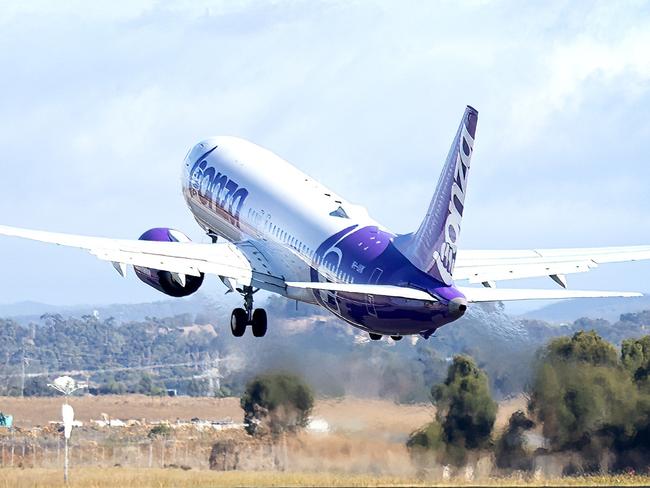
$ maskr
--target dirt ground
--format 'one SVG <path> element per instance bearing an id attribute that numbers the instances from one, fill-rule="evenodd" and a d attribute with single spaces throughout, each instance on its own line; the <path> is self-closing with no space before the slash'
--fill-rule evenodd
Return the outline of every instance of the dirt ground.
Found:
<path id="1" fill-rule="evenodd" d="M 74 396 L 69 402 L 75 410 L 75 417 L 84 422 L 94 419 L 100 419 L 103 412 L 112 418 L 154 421 L 164 420 L 173 421 L 177 419 L 186 420 L 196 417 L 209 420 L 231 419 L 237 423 L 244 418 L 237 398 L 157 397 L 149 397 L 141 395 Z M 345 398 L 317 400 L 312 416 L 327 420 L 332 430 L 347 432 L 367 432 L 370 436 L 380 432 L 385 436 L 403 436 L 431 420 L 435 414 L 435 408 L 429 404 L 398 405 L 390 401 L 373 399 Z M 41 425 L 60 418 L 62 401 L 61 397 L 45 398 L 30 398 L 0 397 L 0 411 L 13 415 L 15 426 L 26 428 Z M 509 417 L 516 409 L 525 407 L 525 400 L 520 397 L 500 403 L 496 428 L 500 429 L 506 424 Z"/>

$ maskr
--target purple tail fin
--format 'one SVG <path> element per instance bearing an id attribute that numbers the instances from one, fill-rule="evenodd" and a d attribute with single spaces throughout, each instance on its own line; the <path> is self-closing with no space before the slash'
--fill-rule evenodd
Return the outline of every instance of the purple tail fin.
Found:
<path id="1" fill-rule="evenodd" d="M 478 112 L 474 108 L 467 106 L 452 145 L 427 212 L 418 230 L 414 233 L 398 237 L 395 243 L 402 253 L 416 266 L 447 285 L 452 284 L 452 277 L 457 251 L 457 243 L 464 206 L 464 202 L 478 116 Z"/>

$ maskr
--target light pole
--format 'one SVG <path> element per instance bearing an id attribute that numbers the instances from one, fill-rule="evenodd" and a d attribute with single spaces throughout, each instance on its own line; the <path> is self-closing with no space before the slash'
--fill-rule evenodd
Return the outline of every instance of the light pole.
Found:
<path id="1" fill-rule="evenodd" d="M 48 384 L 48 386 L 58 391 L 64 395 L 65 401 L 62 407 L 62 419 L 64 427 L 64 483 L 68 484 L 69 456 L 69 441 L 74 419 L 74 411 L 71 405 L 68 404 L 68 397 L 76 391 L 87 386 L 83 384 L 79 384 L 72 378 L 68 376 L 57 377 L 51 384 Z"/>

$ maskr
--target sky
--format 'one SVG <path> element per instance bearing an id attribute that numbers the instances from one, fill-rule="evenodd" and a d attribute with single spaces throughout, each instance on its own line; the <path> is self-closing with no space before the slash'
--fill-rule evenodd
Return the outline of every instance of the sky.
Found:
<path id="1" fill-rule="evenodd" d="M 0 223 L 38 229 L 133 239 L 154 226 L 179 228 L 196 241 L 206 241 L 183 202 L 180 190 L 181 162 L 191 145 L 212 135 L 236 135 L 265 146 L 353 202 L 366 206 L 373 216 L 396 233 L 415 230 L 428 204 L 465 105 L 470 104 L 480 111 L 460 242 L 461 248 L 482 249 L 650 244 L 650 167 L 647 150 L 650 133 L 650 7 L 645 2 L 390 1 L 160 2 L 0 1 Z M 80 251 L 2 237 L 0 246 L 3 274 L 0 286 L 0 303 L 32 300 L 55 304 L 135 302 L 165 298 L 133 277 L 123 280 L 110 265 Z M 573 288 L 649 290 L 650 262 L 606 266 L 568 279 Z M 549 279 L 526 280 L 528 286 L 554 286 Z M 206 289 L 218 295 L 225 290 L 214 278 Z"/>

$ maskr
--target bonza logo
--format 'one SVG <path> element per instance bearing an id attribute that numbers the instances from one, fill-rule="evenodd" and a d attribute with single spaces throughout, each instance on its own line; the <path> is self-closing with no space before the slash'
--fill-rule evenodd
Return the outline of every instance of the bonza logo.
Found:
<path id="1" fill-rule="evenodd" d="M 213 210 L 221 209 L 226 212 L 230 219 L 231 223 L 238 226 L 239 222 L 240 214 L 243 204 L 249 193 L 247 189 L 239 186 L 236 182 L 228 178 L 228 176 L 219 172 L 212 166 L 208 166 L 208 162 L 201 157 L 194 165 L 190 173 L 189 180 L 189 192 L 192 197 L 198 197 L 201 204 Z"/>
<path id="2" fill-rule="evenodd" d="M 460 143 L 456 157 L 454 179 L 452 184 L 447 217 L 444 224 L 444 239 L 441 243 L 439 251 L 435 251 L 433 256 L 434 264 L 438 270 L 440 276 L 446 284 L 452 284 L 452 273 L 457 252 L 457 240 L 460 233 L 460 226 L 464 205 L 464 201 L 467 183 L 467 179 L 473 147 L 474 140 L 467 130 L 466 125 L 462 124 Z"/>

